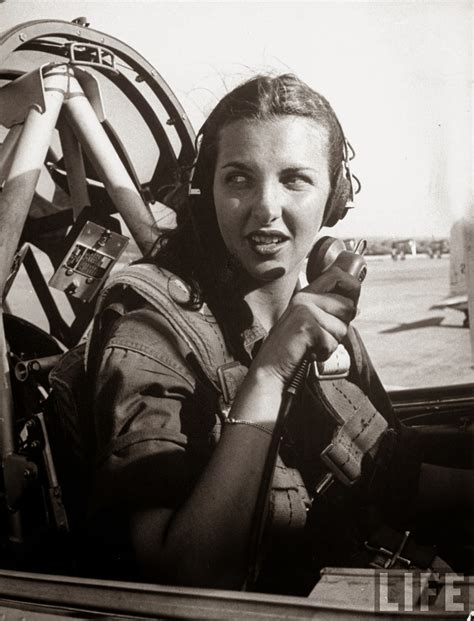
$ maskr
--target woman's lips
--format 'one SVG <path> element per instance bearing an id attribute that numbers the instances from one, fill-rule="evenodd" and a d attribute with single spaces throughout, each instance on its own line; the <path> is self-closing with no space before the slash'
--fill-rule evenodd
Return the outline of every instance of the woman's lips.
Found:
<path id="1" fill-rule="evenodd" d="M 288 238 L 282 235 L 267 233 L 254 233 L 247 236 L 247 240 L 252 250 L 258 254 L 264 256 L 272 255 L 280 251 L 285 243 L 288 241 Z"/>

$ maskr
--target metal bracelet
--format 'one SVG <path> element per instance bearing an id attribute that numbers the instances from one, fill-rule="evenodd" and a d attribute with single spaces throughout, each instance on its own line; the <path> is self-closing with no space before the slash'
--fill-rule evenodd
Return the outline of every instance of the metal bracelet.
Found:
<path id="1" fill-rule="evenodd" d="M 231 417 L 229 417 L 225 419 L 225 423 L 232 424 L 241 424 L 246 425 L 257 428 L 258 429 L 272 436 L 273 432 L 274 431 L 264 426 L 254 422 L 240 419 L 236 419 Z"/>

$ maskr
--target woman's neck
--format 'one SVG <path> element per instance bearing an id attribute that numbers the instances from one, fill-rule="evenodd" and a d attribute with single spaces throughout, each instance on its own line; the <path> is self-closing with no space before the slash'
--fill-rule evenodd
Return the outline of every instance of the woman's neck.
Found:
<path id="1" fill-rule="evenodd" d="M 286 309 L 297 285 L 297 276 L 292 278 L 283 278 L 267 283 L 261 284 L 257 287 L 250 290 L 243 296 L 255 316 L 266 330 L 270 330 Z"/>

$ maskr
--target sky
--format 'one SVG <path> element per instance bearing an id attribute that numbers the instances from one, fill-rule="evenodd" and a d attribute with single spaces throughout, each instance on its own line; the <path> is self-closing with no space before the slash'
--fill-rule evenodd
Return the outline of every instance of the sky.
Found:
<path id="1" fill-rule="evenodd" d="M 364 186 L 357 198 L 357 207 L 332 231 L 339 236 L 430 237 L 448 236 L 451 224 L 472 208 L 472 1 L 451 0 L 443 1 L 413 0 L 270 2 L 138 1 L 134 2 L 102 1 L 3 0 L 0 4 L 0 30 L 36 19 L 71 19 L 85 15 L 93 29 L 106 32 L 132 46 L 156 67 L 180 101 L 196 130 L 222 95 L 243 80 L 258 72 L 294 72 L 330 100 L 357 155 L 352 167 Z"/>

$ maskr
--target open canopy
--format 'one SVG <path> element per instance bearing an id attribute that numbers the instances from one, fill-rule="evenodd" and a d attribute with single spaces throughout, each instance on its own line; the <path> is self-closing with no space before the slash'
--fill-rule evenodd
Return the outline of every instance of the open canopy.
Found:
<path id="1" fill-rule="evenodd" d="M 152 209 L 155 223 L 168 225 L 170 214 L 158 207 L 176 180 L 180 167 L 190 165 L 194 155 L 194 132 L 183 109 L 160 74 L 133 49 L 109 35 L 90 29 L 85 18 L 80 18 L 73 23 L 58 21 L 38 21 L 22 24 L 0 35 L 0 91 L 1 95 L 0 134 L 0 184 L 8 177 L 12 154 L 19 143 L 23 125 L 31 109 L 45 115 L 47 105 L 45 75 L 53 69 L 67 68 L 71 77 L 76 78 L 104 131 L 106 137 L 119 157 L 130 180 L 143 204 L 143 213 Z M 52 131 L 47 137 L 47 128 L 41 129 L 41 140 L 48 142 L 44 161 L 25 220 L 23 239 L 51 251 L 51 241 L 76 219 L 83 207 L 92 205 L 98 220 L 119 211 L 107 167 L 102 161 L 109 157 L 107 149 L 95 141 L 93 125 L 86 128 L 84 137 L 77 126 L 84 123 L 84 111 L 78 111 L 75 123 L 66 109 L 74 95 L 68 85 Z M 37 158 L 30 158 L 31 167 L 38 164 Z M 55 263 L 60 251 L 51 253 Z"/>

